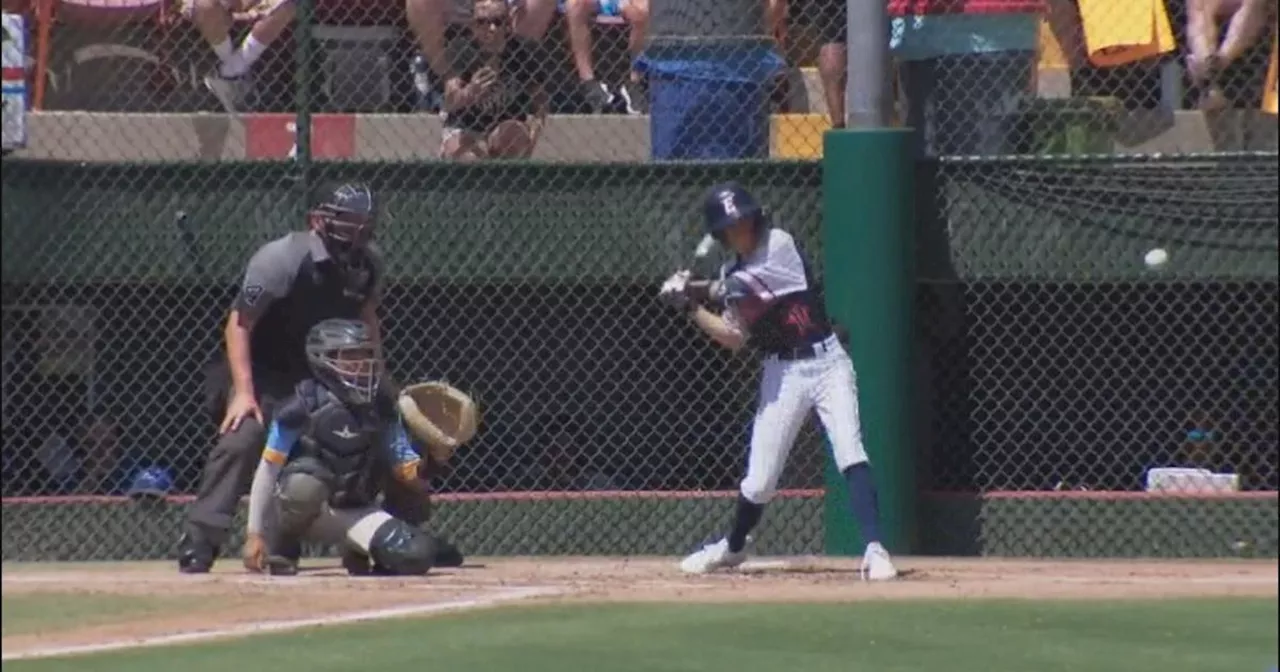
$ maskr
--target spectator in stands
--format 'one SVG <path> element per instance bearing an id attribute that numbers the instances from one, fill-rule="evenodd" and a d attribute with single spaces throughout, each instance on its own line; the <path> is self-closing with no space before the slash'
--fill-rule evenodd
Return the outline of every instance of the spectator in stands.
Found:
<path id="1" fill-rule="evenodd" d="M 183 0 L 184 10 L 212 49 L 219 62 L 215 72 L 205 76 L 204 83 L 229 113 L 235 113 L 241 106 L 248 88 L 248 76 L 253 65 L 292 22 L 295 14 L 294 0 Z M 254 22 L 249 34 L 238 47 L 232 44 L 230 33 L 233 22 Z"/>
<path id="2" fill-rule="evenodd" d="M 891 46 L 897 59 L 906 108 L 904 123 L 921 133 L 921 149 L 928 155 L 987 155 L 1013 151 L 1009 135 L 1016 111 L 1028 93 L 1035 67 L 1039 36 L 1039 22 L 1044 10 L 1043 0 L 965 0 L 962 13 L 945 13 L 946 2 L 932 2 L 923 7 L 912 0 L 890 0 Z"/>
<path id="3" fill-rule="evenodd" d="M 565 0 L 568 36 L 575 67 L 580 80 L 584 99 L 594 113 L 610 112 L 637 115 L 647 110 L 646 97 L 642 87 L 642 76 L 632 67 L 627 81 L 615 87 L 597 81 L 594 69 L 592 26 L 597 16 L 622 17 L 629 26 L 628 50 L 633 60 L 639 57 L 643 50 L 649 17 L 648 0 Z"/>
<path id="4" fill-rule="evenodd" d="M 812 19 L 821 36 L 821 45 L 818 56 L 818 69 L 823 88 L 824 99 L 832 127 L 837 129 L 845 127 L 845 90 L 847 83 L 847 8 L 844 0 L 825 0 L 812 4 L 820 9 Z"/>
<path id="5" fill-rule="evenodd" d="M 1275 3 L 1267 0 L 1187 0 L 1187 33 L 1189 53 L 1187 60 L 1188 73 L 1192 82 L 1201 88 L 1201 107 L 1208 110 L 1224 109 L 1230 103 L 1219 81 L 1223 71 L 1241 58 L 1259 39 L 1267 27 L 1275 25 L 1273 15 Z M 1220 27 L 1225 22 L 1226 36 L 1220 36 Z"/>
<path id="6" fill-rule="evenodd" d="M 544 59 L 539 58 L 534 41 L 512 35 L 509 7 L 501 0 L 474 0 L 470 36 L 451 43 L 449 63 L 456 76 L 446 82 L 444 93 L 444 134 L 440 153 L 442 157 L 463 160 L 490 158 L 525 158 L 530 156 L 545 124 L 548 104 L 545 86 Z"/>
<path id="7" fill-rule="evenodd" d="M 406 13 L 407 21 L 417 41 L 418 46 L 430 69 L 430 77 L 435 91 L 441 92 L 449 81 L 457 77 L 447 51 L 447 29 L 454 19 L 454 0 L 406 0 Z M 556 0 L 507 0 L 510 7 L 511 28 L 515 35 L 529 40 L 541 41 L 556 14 Z"/>
<path id="8" fill-rule="evenodd" d="M 890 46 L 896 58 L 906 106 L 904 123 L 918 130 L 922 137 L 921 148 L 930 155 L 996 154 L 1006 150 L 1009 118 L 1029 88 L 1038 48 L 1039 22 L 1045 8 L 1042 0 L 888 0 L 891 23 Z M 827 33 L 818 61 L 832 123 L 836 127 L 844 126 L 846 73 L 846 17 L 844 3 L 836 3 L 825 18 Z"/>

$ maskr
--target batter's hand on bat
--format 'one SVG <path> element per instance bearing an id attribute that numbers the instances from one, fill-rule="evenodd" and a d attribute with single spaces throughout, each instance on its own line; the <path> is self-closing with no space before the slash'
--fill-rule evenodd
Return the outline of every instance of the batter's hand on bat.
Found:
<path id="1" fill-rule="evenodd" d="M 691 274 L 690 270 L 681 270 L 674 274 L 664 282 L 659 292 L 659 299 L 676 309 L 684 310 L 689 307 L 690 300 L 686 290 Z"/>

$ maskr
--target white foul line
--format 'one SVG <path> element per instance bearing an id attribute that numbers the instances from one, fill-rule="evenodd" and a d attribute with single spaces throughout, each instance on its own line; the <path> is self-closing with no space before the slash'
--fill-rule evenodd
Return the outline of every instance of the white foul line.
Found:
<path id="1" fill-rule="evenodd" d="M 563 593 L 560 589 L 545 587 L 524 587 L 507 590 L 491 595 L 451 601 L 343 613 L 313 618 L 254 622 L 221 629 L 191 631 L 173 634 L 81 645 L 40 648 L 16 652 L 3 652 L 3 661 L 91 654 L 128 649 L 163 646 L 294 630 L 311 627 L 324 626 L 438 613 L 493 606 L 501 603 Z"/>

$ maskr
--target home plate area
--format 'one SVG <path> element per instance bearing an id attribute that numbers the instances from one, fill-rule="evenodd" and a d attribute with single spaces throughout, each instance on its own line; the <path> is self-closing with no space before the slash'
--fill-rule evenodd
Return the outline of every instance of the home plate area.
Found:
<path id="1" fill-rule="evenodd" d="M 932 558 L 898 559 L 904 575 L 897 581 L 873 584 L 859 581 L 856 559 L 817 557 L 755 559 L 735 572 L 700 576 L 681 575 L 675 558 L 477 558 L 461 568 L 434 570 L 428 577 L 348 577 L 335 560 L 311 559 L 297 577 L 273 577 L 246 573 L 235 562 L 223 562 L 209 575 L 182 576 L 168 563 L 29 564 L 4 567 L 3 596 L 46 596 L 53 600 L 76 596 L 138 596 L 139 601 L 156 600 L 156 607 L 112 616 L 109 620 L 3 637 L 4 660 L 172 644 L 379 619 L 429 615 L 505 605 L 573 601 L 608 602 L 666 601 L 697 602 L 752 601 L 821 602 L 875 599 L 1045 598 L 1082 599 L 1227 595 L 1276 595 L 1277 567 L 1276 561 L 1058 561 Z"/>

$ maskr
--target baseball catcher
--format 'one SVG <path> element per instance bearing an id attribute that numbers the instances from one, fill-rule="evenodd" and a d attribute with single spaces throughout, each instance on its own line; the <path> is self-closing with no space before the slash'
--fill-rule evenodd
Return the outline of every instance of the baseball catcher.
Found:
<path id="1" fill-rule="evenodd" d="M 333 318 L 316 324 L 307 334 L 306 353 L 313 377 L 302 381 L 274 418 L 251 488 L 244 565 L 251 571 L 288 575 L 296 573 L 303 540 L 342 546 L 345 565 L 353 573 L 362 573 L 349 558 L 365 558 L 373 573 L 392 575 L 422 575 L 438 564 L 461 564 L 440 559 L 459 555 L 448 543 L 378 508 L 375 499 L 383 488 L 382 475 L 390 472 L 400 486 L 425 491 L 431 470 L 444 468 L 458 447 L 475 435 L 476 407 L 467 395 L 439 382 L 413 386 L 396 398 L 380 393 L 382 365 L 375 340 L 361 321 Z M 410 431 L 423 447 L 424 455 L 415 450 Z"/>

